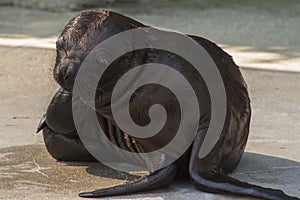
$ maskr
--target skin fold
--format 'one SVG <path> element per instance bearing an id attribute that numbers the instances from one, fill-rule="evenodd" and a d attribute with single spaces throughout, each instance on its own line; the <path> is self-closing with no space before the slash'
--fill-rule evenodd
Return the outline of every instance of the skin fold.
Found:
<path id="1" fill-rule="evenodd" d="M 170 52 L 154 49 L 146 49 L 133 51 L 125 54 L 113 62 L 104 73 L 99 82 L 95 98 L 95 110 L 100 125 L 107 137 L 117 146 L 128 151 L 141 153 L 152 151 L 160 147 L 156 141 L 169 141 L 180 120 L 180 109 L 177 101 L 172 92 L 165 88 L 154 84 L 139 88 L 132 97 L 130 111 L 131 116 L 136 123 L 142 125 L 149 123 L 148 109 L 155 104 L 159 104 L 165 107 L 168 115 L 167 121 L 163 129 L 157 136 L 145 139 L 133 137 L 119 129 L 114 120 L 110 106 L 110 99 L 117 80 L 129 70 L 139 65 L 149 63 L 161 63 L 172 67 L 184 75 L 189 81 L 197 96 L 201 113 L 197 134 L 193 142 L 186 152 L 176 161 L 168 166 L 132 182 L 110 188 L 106 188 L 93 191 L 80 193 L 80 197 L 101 197 L 141 192 L 156 189 L 171 184 L 173 180 L 181 175 L 186 178 L 190 178 L 197 189 L 204 192 L 242 195 L 274 200 L 295 200 L 299 198 L 289 196 L 280 190 L 265 188 L 236 180 L 227 175 L 235 169 L 239 162 L 244 151 L 249 132 L 251 112 L 250 103 L 247 87 L 238 67 L 229 55 L 215 44 L 206 39 L 196 36 L 188 35 L 195 41 L 201 45 L 209 54 L 217 66 L 223 80 L 226 92 L 227 108 L 225 124 L 219 140 L 208 155 L 200 159 L 198 153 L 208 129 L 211 113 L 211 103 L 207 87 L 203 80 L 191 65 L 181 57 Z M 53 74 L 56 81 L 61 87 L 53 97 L 46 112 L 43 116 L 38 127 L 38 131 L 42 130 L 46 148 L 53 157 L 60 161 L 97 161 L 94 157 L 89 153 L 80 140 L 75 127 L 72 114 L 72 101 L 82 101 L 78 98 L 72 98 L 72 90 L 76 76 L 81 64 L 88 54 L 95 46 L 111 36 L 126 30 L 147 26 L 125 16 L 109 11 L 97 10 L 83 11 L 68 23 L 57 41 L 57 56 Z"/>

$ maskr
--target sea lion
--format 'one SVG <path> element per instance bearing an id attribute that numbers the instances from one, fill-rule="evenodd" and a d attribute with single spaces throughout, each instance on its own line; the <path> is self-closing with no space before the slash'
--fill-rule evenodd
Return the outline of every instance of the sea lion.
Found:
<path id="1" fill-rule="evenodd" d="M 188 62 L 180 57 L 169 52 L 155 49 L 146 49 L 129 52 L 114 61 L 105 72 L 100 80 L 95 98 L 95 109 L 99 123 L 107 136 L 118 146 L 126 150 L 140 153 L 152 151 L 160 147 L 155 141 L 171 140 L 167 134 L 160 138 L 144 139 L 133 137 L 119 129 L 115 123 L 110 108 L 110 102 L 111 94 L 117 80 L 127 71 L 136 66 L 147 63 L 160 63 L 171 66 L 182 73 L 189 80 L 197 95 L 201 112 L 201 116 L 196 137 L 190 147 L 178 160 L 166 167 L 151 173 L 147 176 L 132 182 L 121 185 L 115 187 L 80 193 L 79 197 L 100 197 L 116 195 L 120 195 L 157 189 L 170 184 L 178 174 L 184 172 L 186 177 L 190 177 L 196 188 L 205 192 L 244 195 L 273 200 L 287 199 L 299 199 L 288 195 L 280 190 L 265 188 L 236 180 L 227 175 L 235 169 L 239 162 L 244 151 L 249 132 L 251 110 L 247 86 L 241 74 L 239 69 L 230 56 L 214 43 L 199 36 L 187 35 L 201 45 L 208 53 L 216 64 L 223 80 L 227 96 L 227 108 L 225 124 L 219 140 L 209 154 L 203 158 L 199 158 L 198 153 L 207 132 L 211 117 L 211 103 L 206 85 L 202 78 L 194 71 Z M 114 12 L 101 10 L 90 10 L 82 12 L 71 20 L 66 26 L 56 43 L 57 53 L 56 62 L 53 71 L 54 78 L 61 87 L 52 100 L 38 127 L 38 131 L 43 130 L 44 141 L 48 151 L 56 160 L 69 161 L 95 161 L 94 157 L 89 153 L 80 140 L 73 122 L 72 114 L 72 90 L 77 73 L 83 61 L 96 45 L 114 35 L 127 30 L 147 26 L 130 18 Z M 163 133 L 172 133 L 172 125 L 178 123 L 180 116 L 177 101 L 167 89 L 154 84 L 143 87 L 136 91 L 132 101 L 131 113 L 137 124 L 144 125 L 149 121 L 148 111 L 152 104 L 160 104 L 166 108 L 166 113 L 171 116 L 164 127 L 167 130 Z M 75 101 L 81 101 L 75 97 Z"/>

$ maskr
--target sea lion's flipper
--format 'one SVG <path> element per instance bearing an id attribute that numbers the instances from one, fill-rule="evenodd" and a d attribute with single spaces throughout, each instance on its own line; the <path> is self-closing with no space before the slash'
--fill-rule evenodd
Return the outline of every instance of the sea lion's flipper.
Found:
<path id="1" fill-rule="evenodd" d="M 72 93 L 67 91 L 62 88 L 59 88 L 52 98 L 48 106 L 47 111 L 45 116 L 47 125 L 54 131 L 58 133 L 66 134 L 71 133 L 75 131 L 75 126 L 73 118 L 72 109 L 72 101 L 78 101 L 77 98 L 72 98 Z"/>
<path id="2" fill-rule="evenodd" d="M 133 193 L 142 192 L 156 189 L 169 185 L 174 179 L 177 171 L 177 167 L 175 163 L 172 164 L 162 169 L 150 174 L 147 176 L 134 181 L 113 187 L 97 190 L 90 192 L 84 192 L 79 194 L 80 197 L 100 197 L 111 196 L 128 194 Z"/>
<path id="3" fill-rule="evenodd" d="M 54 95 L 51 100 L 46 113 L 42 117 L 38 126 L 37 132 L 43 130 L 43 136 L 46 147 L 51 156 L 59 161 L 78 161 L 82 162 L 97 161 L 88 151 L 84 146 L 79 137 L 76 131 L 73 119 L 72 112 L 72 101 L 74 101 L 72 97 L 72 93 L 60 88 Z M 75 98 L 75 101 L 79 100 Z"/>
<path id="4" fill-rule="evenodd" d="M 59 161 L 67 161 L 88 162 L 97 162 L 97 161 L 88 151 L 84 146 L 76 132 L 69 134 L 64 134 L 56 133 L 47 127 L 43 129 L 43 136 L 46 147 L 51 156 Z"/>
<path id="5" fill-rule="evenodd" d="M 211 161 L 210 159 L 214 159 L 218 156 L 211 156 L 211 154 L 209 158 L 205 158 L 200 159 L 198 155 L 201 144 L 206 130 L 201 130 L 197 135 L 193 143 L 191 157 L 189 165 L 189 172 L 194 184 L 196 188 L 202 191 L 212 193 L 231 193 L 241 195 L 256 197 L 269 200 L 299 200 L 299 198 L 286 195 L 283 191 L 254 185 L 244 182 L 242 182 L 231 177 L 217 169 L 216 169 L 215 165 L 208 164 L 216 162 L 215 160 Z M 237 163 L 233 163 L 234 166 Z"/>

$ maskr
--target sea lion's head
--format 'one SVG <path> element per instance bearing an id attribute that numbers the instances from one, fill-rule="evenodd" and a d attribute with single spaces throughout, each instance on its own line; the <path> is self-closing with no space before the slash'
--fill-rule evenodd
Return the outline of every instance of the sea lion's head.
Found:
<path id="1" fill-rule="evenodd" d="M 100 43 L 106 39 L 118 33 L 134 28 L 144 26 L 144 25 L 132 19 L 114 12 L 101 10 L 88 10 L 81 13 L 69 21 L 56 42 L 56 52 L 57 52 L 55 65 L 53 71 L 54 78 L 61 87 L 68 91 L 72 91 L 77 73 L 82 63 L 88 54 Z M 123 63 L 122 67 L 127 67 Z"/>

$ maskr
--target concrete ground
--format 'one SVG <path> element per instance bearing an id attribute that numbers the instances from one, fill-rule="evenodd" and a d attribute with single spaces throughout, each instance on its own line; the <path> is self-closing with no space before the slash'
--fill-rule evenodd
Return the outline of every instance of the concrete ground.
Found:
<path id="1" fill-rule="evenodd" d="M 266 9 L 245 6 L 206 8 L 199 11 L 194 8 L 184 10 L 177 8 L 172 8 L 176 16 L 167 8 L 144 13 L 134 13 L 131 9 L 122 7 L 114 9 L 150 24 L 204 36 L 218 43 L 229 52 L 240 66 L 249 88 L 253 112 L 250 135 L 246 150 L 240 164 L 232 176 L 241 180 L 268 187 L 282 189 L 288 194 L 300 197 L 300 72 L 300 59 L 299 22 L 300 16 L 299 3 L 287 6 L 280 6 L 272 5 Z M 57 86 L 51 76 L 51 69 L 55 60 L 54 42 L 63 25 L 75 13 L 44 13 L 37 11 L 1 7 L 0 14 L 0 136 L 0 199 L 76 199 L 78 192 L 91 190 L 110 186 L 134 179 L 136 176 L 118 172 L 96 163 L 60 163 L 51 158 L 44 147 L 41 134 L 35 134 L 37 124 Z M 216 199 L 254 199 L 225 195 L 206 194 L 195 190 L 189 182 L 175 182 L 172 186 L 151 192 L 107 199 L 127 199 L 160 200 L 169 199 L 182 200 L 205 199 L 209 200 Z M 14 15 L 23 16 L 19 18 Z"/>

